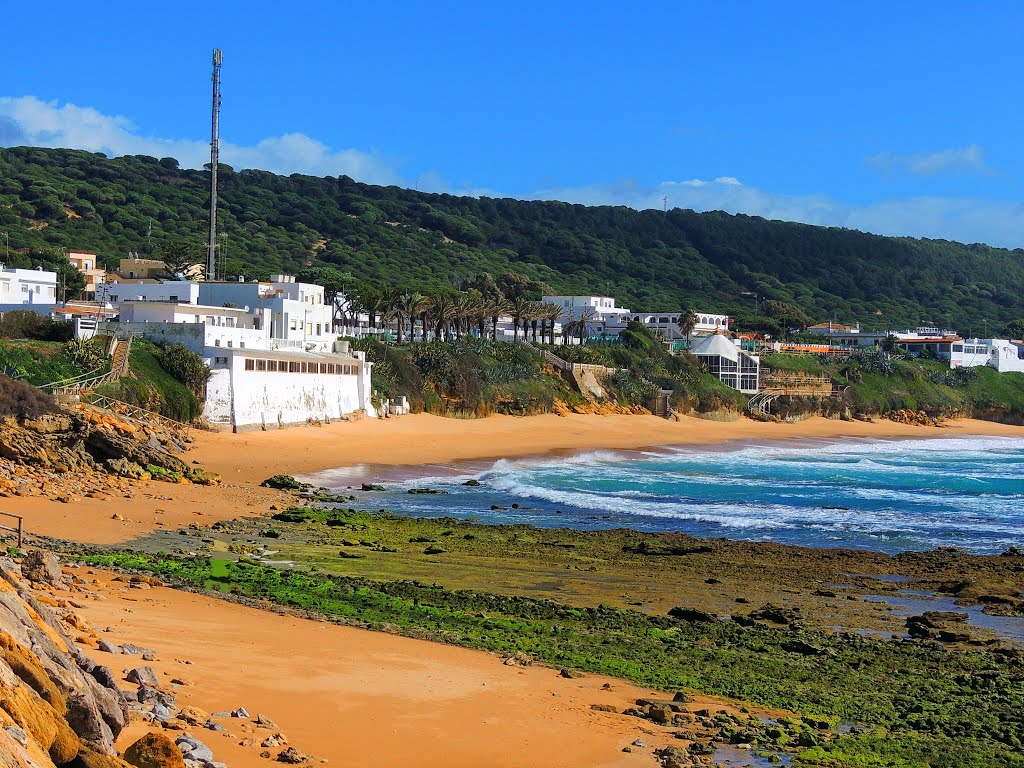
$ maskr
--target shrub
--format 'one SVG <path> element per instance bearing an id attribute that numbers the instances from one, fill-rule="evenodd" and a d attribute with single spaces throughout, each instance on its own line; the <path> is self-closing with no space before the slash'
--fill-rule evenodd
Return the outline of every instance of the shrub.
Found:
<path id="1" fill-rule="evenodd" d="M 0 319 L 0 338 L 13 339 L 22 339 L 44 341 L 67 341 L 73 338 L 74 333 L 72 321 L 56 321 L 32 311 L 22 310 L 16 310 L 4 313 Z"/>
<path id="2" fill-rule="evenodd" d="M 210 370 L 200 356 L 182 344 L 171 344 L 159 349 L 156 354 L 157 359 L 161 367 L 184 385 L 196 396 L 203 398 L 206 384 L 210 377 Z"/>
<path id="3" fill-rule="evenodd" d="M 59 410 L 51 396 L 33 387 L 0 374 L 0 416 L 13 416 L 18 419 L 35 418 L 39 416 L 55 412 Z"/>

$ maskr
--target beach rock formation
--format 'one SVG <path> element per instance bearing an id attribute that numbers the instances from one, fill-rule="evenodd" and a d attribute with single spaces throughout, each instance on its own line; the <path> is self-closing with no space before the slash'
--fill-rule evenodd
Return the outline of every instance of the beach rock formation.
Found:
<path id="1" fill-rule="evenodd" d="M 43 495 L 59 501 L 72 501 L 74 492 L 84 495 L 104 495 L 125 490 L 119 479 L 144 480 L 154 477 L 164 480 L 216 485 L 218 478 L 184 462 L 176 454 L 186 451 L 190 438 L 179 429 L 167 426 L 155 417 L 151 420 L 129 419 L 86 404 L 28 418 L 7 415 L 0 419 L 0 497 L 15 495 Z"/>
<path id="2" fill-rule="evenodd" d="M 112 745 L 128 720 L 128 707 L 110 672 L 93 664 L 73 646 L 55 610 L 37 599 L 15 563 L 3 557 L 0 561 L 0 755 L 5 755 L 4 768 L 50 768 L 67 765 L 76 768 L 126 768 L 127 764 L 116 756 Z M 54 577 L 49 557 L 35 556 L 29 560 L 29 572 L 43 582 Z"/>

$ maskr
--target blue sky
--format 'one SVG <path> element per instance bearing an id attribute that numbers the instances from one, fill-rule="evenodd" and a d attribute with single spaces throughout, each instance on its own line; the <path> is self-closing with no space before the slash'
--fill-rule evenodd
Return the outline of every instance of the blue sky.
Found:
<path id="1" fill-rule="evenodd" d="M 895 234 L 941 237 L 1024 248 L 1024 154 L 1021 150 L 1024 3 L 885 2 L 831 3 L 537 2 L 275 3 L 251 2 L 102 3 L 91 7 L 61 1 L 5 9 L 4 63 L 0 64 L 0 145 L 74 146 L 114 154 L 171 155 L 194 167 L 208 159 L 210 50 L 224 49 L 223 161 L 238 167 L 337 175 L 438 191 L 658 207 L 667 196 L 669 206 L 718 209 Z"/>

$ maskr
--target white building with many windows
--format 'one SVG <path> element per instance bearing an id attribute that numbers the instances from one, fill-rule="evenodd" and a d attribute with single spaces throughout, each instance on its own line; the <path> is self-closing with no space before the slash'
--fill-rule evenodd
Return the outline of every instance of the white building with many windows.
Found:
<path id="1" fill-rule="evenodd" d="M 989 366 L 1000 372 L 1024 372 L 1024 361 L 1021 357 L 1021 348 L 1007 339 L 983 339 L 973 338 L 955 342 L 951 346 L 949 361 L 951 368 Z"/>
<path id="2" fill-rule="evenodd" d="M 50 315 L 57 302 L 57 273 L 40 269 L 5 268 L 0 264 L 0 311 L 9 311 L 23 309 L 28 309 Z"/>
<path id="3" fill-rule="evenodd" d="M 690 350 L 706 367 L 709 372 L 730 387 L 744 393 L 755 394 L 759 388 L 760 358 L 741 349 L 738 340 L 732 340 L 722 335 L 715 334 L 703 336 L 693 339 Z"/>
<path id="4" fill-rule="evenodd" d="M 302 290 L 302 298 L 293 299 L 274 293 L 242 306 L 231 306 L 235 299 L 260 298 L 250 282 L 233 292 L 202 290 L 206 284 L 198 284 L 196 297 L 225 298 L 229 306 L 177 301 L 131 300 L 119 303 L 119 322 L 105 325 L 105 329 L 132 332 L 159 343 L 180 343 L 202 356 L 212 373 L 207 386 L 203 415 L 212 426 L 238 431 L 275 428 L 308 422 L 336 420 L 359 410 L 375 416 L 372 400 L 371 367 L 364 353 L 351 351 L 348 342 L 337 340 L 319 309 L 326 310 L 329 319 L 331 308 L 314 303 L 323 300 L 322 292 Z M 163 283 L 182 294 L 192 295 L 187 282 Z M 302 317 L 308 328 L 290 324 L 293 318 Z"/>

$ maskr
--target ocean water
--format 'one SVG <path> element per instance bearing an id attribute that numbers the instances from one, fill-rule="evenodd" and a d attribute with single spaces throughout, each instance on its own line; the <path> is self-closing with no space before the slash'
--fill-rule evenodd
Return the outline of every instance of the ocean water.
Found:
<path id="1" fill-rule="evenodd" d="M 309 479 L 318 484 L 339 488 L 381 478 L 388 490 L 367 495 L 364 503 L 415 516 L 474 518 L 485 523 L 526 523 L 543 527 L 629 528 L 647 531 L 677 531 L 699 536 L 779 542 L 810 546 L 858 548 L 889 552 L 957 546 L 976 553 L 1000 553 L 1011 545 L 1024 545 L 1024 438 L 967 438 L 807 441 L 668 448 L 641 452 L 597 451 L 570 456 L 503 460 L 455 465 L 434 465 L 388 477 L 370 466 L 325 472 Z M 449 495 L 411 495 L 406 491 L 420 486 L 446 490 Z M 481 482 L 479 488 L 462 485 L 471 478 Z"/>

